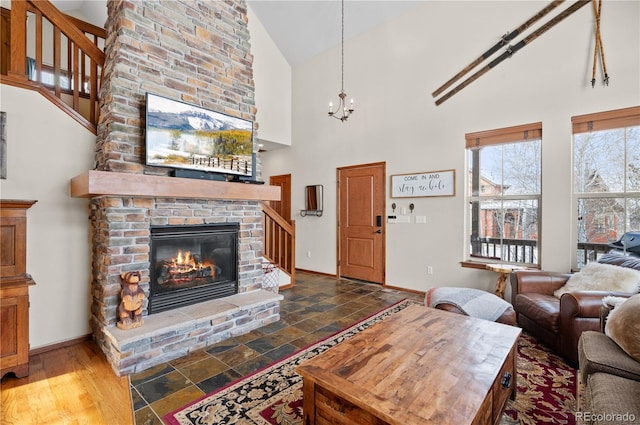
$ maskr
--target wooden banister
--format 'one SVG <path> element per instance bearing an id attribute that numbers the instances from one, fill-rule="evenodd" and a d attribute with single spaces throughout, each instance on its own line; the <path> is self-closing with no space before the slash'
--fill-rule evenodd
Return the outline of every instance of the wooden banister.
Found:
<path id="1" fill-rule="evenodd" d="M 28 3 L 37 9 L 41 11 L 44 16 L 56 27 L 60 29 L 63 34 L 73 41 L 73 43 L 77 46 L 94 61 L 100 64 L 104 65 L 105 55 L 96 45 L 92 43 L 78 27 L 66 15 L 61 12 L 48 0 L 40 0 L 36 1 L 29 1 Z M 12 10 L 17 1 L 12 1 Z"/>
<path id="2" fill-rule="evenodd" d="M 95 134 L 99 117 L 98 110 L 98 96 L 105 56 L 99 44 L 104 42 L 106 35 L 105 30 L 61 13 L 49 0 L 11 0 L 10 23 L 9 52 L 3 52 L 2 63 L 7 65 L 6 75 L 0 76 L 0 82 L 37 91 Z M 53 61 L 47 64 L 43 63 L 43 45 L 51 51 Z M 51 37 L 43 33 L 43 22 L 49 22 L 53 28 Z M 27 25 L 27 16 L 36 19 L 33 27 Z M 28 48 L 27 40 L 35 38 L 35 45 Z M 35 73 L 31 72 L 27 66 L 28 59 L 35 69 Z M 45 74 L 51 76 L 53 83 L 42 78 Z M 34 49 L 32 58 L 26 57 L 29 49 Z M 28 31 L 35 31 L 33 35 L 27 36 Z M 64 63 L 62 56 L 66 52 L 67 57 Z M 69 81 L 64 87 L 63 80 Z"/>
<path id="3" fill-rule="evenodd" d="M 265 232 L 264 239 L 264 250 L 263 254 L 266 259 L 278 266 L 280 270 L 284 272 L 290 276 L 291 282 L 287 287 L 295 285 L 295 221 L 289 223 L 272 208 L 267 203 L 263 203 L 264 223 Z"/>
<path id="4" fill-rule="evenodd" d="M 94 25 L 69 15 L 64 15 L 64 17 L 76 26 L 80 31 L 86 35 L 92 35 L 93 43 L 96 47 L 97 46 L 99 51 L 102 51 L 98 43 L 98 39 L 106 40 L 106 30 L 103 28 Z"/>
<path id="5" fill-rule="evenodd" d="M 27 16 L 27 2 L 17 1 L 12 1 L 12 6 L 10 15 L 11 19 L 10 52 L 9 75 L 19 80 L 27 80 L 26 65 L 26 50 Z"/>

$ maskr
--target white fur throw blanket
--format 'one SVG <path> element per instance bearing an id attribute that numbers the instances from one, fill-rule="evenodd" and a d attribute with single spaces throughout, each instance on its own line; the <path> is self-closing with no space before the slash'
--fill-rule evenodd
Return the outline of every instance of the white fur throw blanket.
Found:
<path id="1" fill-rule="evenodd" d="M 555 291 L 554 294 L 559 299 L 565 292 L 598 290 L 609 291 L 617 291 L 629 293 L 638 293 L 640 286 L 640 271 L 633 269 L 614 265 L 592 262 L 586 264 L 580 271 L 571 276 L 564 286 Z"/>
<path id="2" fill-rule="evenodd" d="M 488 292 L 472 288 L 450 287 L 439 287 L 430 289 L 426 295 L 425 304 L 429 307 L 436 307 L 441 304 L 450 304 L 455 306 L 469 316 L 487 320 L 495 321 L 512 305 L 495 295 Z"/>

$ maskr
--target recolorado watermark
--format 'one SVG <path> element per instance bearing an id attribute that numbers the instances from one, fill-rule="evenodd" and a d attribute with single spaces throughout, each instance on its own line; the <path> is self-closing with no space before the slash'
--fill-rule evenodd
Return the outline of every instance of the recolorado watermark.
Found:
<path id="1" fill-rule="evenodd" d="M 582 412 L 575 412 L 575 419 L 579 421 L 583 421 L 587 423 L 596 422 L 604 423 L 609 422 L 619 424 L 632 424 L 637 423 L 635 414 L 627 412 L 628 413 L 597 413 L 586 411 Z"/>

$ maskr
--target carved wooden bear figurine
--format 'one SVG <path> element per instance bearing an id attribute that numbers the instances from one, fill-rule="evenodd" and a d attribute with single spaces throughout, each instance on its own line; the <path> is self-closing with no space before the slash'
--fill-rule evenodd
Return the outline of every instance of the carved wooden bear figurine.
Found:
<path id="1" fill-rule="evenodd" d="M 123 288 L 121 292 L 121 302 L 118 308 L 118 318 L 117 327 L 121 329 L 130 329 L 138 327 L 143 324 L 142 313 L 142 307 L 145 296 L 144 292 L 139 286 L 140 276 L 140 272 L 128 272 L 120 274 L 123 282 Z"/>

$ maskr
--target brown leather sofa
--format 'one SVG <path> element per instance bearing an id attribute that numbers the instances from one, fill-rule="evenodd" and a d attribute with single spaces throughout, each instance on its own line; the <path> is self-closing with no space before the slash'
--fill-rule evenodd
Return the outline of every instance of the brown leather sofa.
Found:
<path id="1" fill-rule="evenodd" d="M 609 295 L 628 297 L 633 294 L 602 291 L 581 291 L 562 294 L 560 300 L 554 296 L 554 291 L 562 287 L 571 275 L 535 270 L 518 270 L 511 273 L 512 301 L 519 326 L 555 351 L 571 364 L 575 366 L 578 361 L 578 342 L 582 332 L 590 330 L 596 331 L 600 329 L 600 309 L 603 297 Z M 640 258 L 625 256 L 614 252 L 602 256 L 597 262 L 640 270 Z"/>

